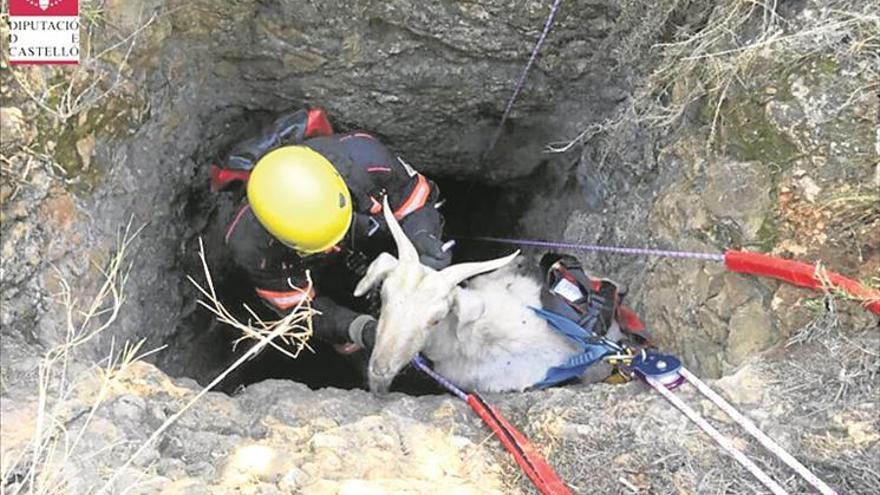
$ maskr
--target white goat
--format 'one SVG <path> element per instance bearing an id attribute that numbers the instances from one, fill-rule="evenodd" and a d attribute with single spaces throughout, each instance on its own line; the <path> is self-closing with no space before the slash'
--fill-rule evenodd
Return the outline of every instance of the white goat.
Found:
<path id="1" fill-rule="evenodd" d="M 540 307 L 540 285 L 531 278 L 508 271 L 479 277 L 463 288 L 460 283 L 479 274 L 493 271 L 510 263 L 520 252 L 490 261 L 458 264 L 437 271 L 420 263 L 417 252 L 398 224 L 386 202 L 384 206 L 385 218 L 398 248 L 398 259 L 386 252 L 377 257 L 355 289 L 355 296 L 361 296 L 381 282 L 382 307 L 368 373 L 371 391 L 385 393 L 394 378 L 419 351 L 434 362 L 435 370 L 463 388 L 484 391 L 522 390 L 541 381 L 551 367 L 559 365 L 580 352 L 577 347 L 550 327 L 548 323 L 533 312 L 528 306 Z"/>

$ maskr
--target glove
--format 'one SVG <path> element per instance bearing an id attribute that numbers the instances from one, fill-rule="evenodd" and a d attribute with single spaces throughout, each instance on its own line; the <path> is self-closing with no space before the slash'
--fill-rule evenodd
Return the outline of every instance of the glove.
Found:
<path id="1" fill-rule="evenodd" d="M 369 265 L 369 263 L 365 255 L 359 251 L 344 249 L 345 254 L 344 256 L 346 268 L 359 277 L 365 276 Z"/>
<path id="2" fill-rule="evenodd" d="M 438 270 L 442 269 L 450 265 L 452 258 L 451 250 L 443 251 L 443 242 L 432 234 L 425 231 L 420 231 L 410 238 L 413 244 L 420 256 L 420 261 L 425 265 Z"/>
<path id="3" fill-rule="evenodd" d="M 349 338 L 357 345 L 371 351 L 375 343 L 378 320 L 371 315 L 363 314 L 353 320 L 348 329 Z"/>
<path id="4" fill-rule="evenodd" d="M 382 302 L 381 295 L 381 287 L 375 287 L 365 295 L 368 315 L 369 314 L 375 317 L 379 316 L 381 309 Z"/>

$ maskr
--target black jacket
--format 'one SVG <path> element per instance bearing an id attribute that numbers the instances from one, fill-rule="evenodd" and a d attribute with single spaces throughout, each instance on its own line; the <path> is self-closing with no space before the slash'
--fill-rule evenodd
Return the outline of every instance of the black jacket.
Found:
<path id="1" fill-rule="evenodd" d="M 422 253 L 430 250 L 436 257 L 441 243 L 443 220 L 435 206 L 440 198 L 436 185 L 393 154 L 372 136 L 362 132 L 316 137 L 301 142 L 328 159 L 344 178 L 353 199 L 354 221 L 345 238 L 330 252 L 303 257 L 277 240 L 259 223 L 246 201 L 237 211 L 227 229 L 225 240 L 237 264 L 246 271 L 255 287 L 257 294 L 282 315 L 304 297 L 312 297 L 312 307 L 323 313 L 312 320 L 315 336 L 340 344 L 348 340 L 348 325 L 359 315 L 377 310 L 368 301 L 355 299 L 352 295 L 356 283 L 363 275 L 369 262 L 382 252 L 396 253 L 396 248 L 384 222 L 381 210 L 382 199 L 387 195 L 389 203 L 404 230 Z M 305 294 L 303 290 L 307 285 L 306 271 L 313 281 L 313 293 Z M 449 262 L 448 255 L 441 253 L 440 260 L 435 262 L 441 267 Z"/>

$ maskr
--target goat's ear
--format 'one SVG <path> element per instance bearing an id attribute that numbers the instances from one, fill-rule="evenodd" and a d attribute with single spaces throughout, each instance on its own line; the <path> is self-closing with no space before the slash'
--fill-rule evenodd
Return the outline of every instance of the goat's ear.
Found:
<path id="1" fill-rule="evenodd" d="M 454 303 L 456 307 L 456 314 L 458 317 L 459 325 L 469 323 L 478 319 L 483 315 L 484 309 L 484 301 L 479 295 L 473 292 L 466 292 L 456 288 L 455 290 Z"/>
<path id="2" fill-rule="evenodd" d="M 398 261 L 393 255 L 383 252 L 370 264 L 365 275 L 358 283 L 354 291 L 354 296 L 361 297 L 376 285 L 382 282 L 387 275 L 397 267 Z"/>

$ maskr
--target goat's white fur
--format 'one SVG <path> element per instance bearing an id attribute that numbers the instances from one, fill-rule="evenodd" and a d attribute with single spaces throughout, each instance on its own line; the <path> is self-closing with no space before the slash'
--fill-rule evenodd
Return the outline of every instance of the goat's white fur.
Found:
<path id="1" fill-rule="evenodd" d="M 354 292 L 359 296 L 384 280 L 382 288 L 382 310 L 377 331 L 377 337 L 369 368 L 370 388 L 377 392 L 385 391 L 396 374 L 420 351 L 433 362 L 437 371 L 464 388 L 485 391 L 522 390 L 542 380 L 550 367 L 559 365 L 578 352 L 577 347 L 555 331 L 528 307 L 540 305 L 540 285 L 536 281 L 509 268 L 472 279 L 466 287 L 458 287 L 459 283 L 478 274 L 496 270 L 512 261 L 518 254 L 490 261 L 455 265 L 438 272 L 420 263 L 409 240 L 395 220 L 386 201 L 384 208 L 386 219 L 402 257 L 398 260 L 388 253 L 381 254 L 371 265 Z"/>
<path id="2" fill-rule="evenodd" d="M 533 279 L 510 270 L 499 270 L 473 279 L 466 288 L 454 288 L 456 305 L 444 321 L 445 326 L 432 330 L 422 353 L 433 361 L 436 371 L 466 389 L 494 392 L 499 391 L 522 390 L 541 381 L 550 367 L 561 364 L 579 351 L 574 345 L 550 327 L 546 321 L 536 315 L 529 307 L 539 306 L 540 285 Z"/>

